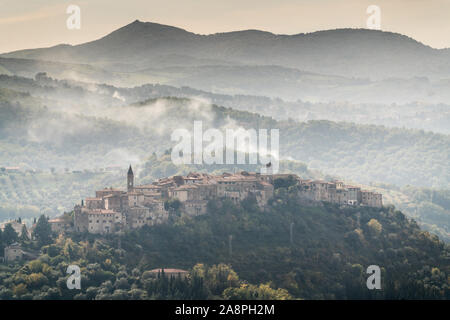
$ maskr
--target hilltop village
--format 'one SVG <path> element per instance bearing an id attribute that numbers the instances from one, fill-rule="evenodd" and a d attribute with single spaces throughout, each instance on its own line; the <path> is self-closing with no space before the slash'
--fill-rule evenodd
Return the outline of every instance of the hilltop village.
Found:
<path id="1" fill-rule="evenodd" d="M 68 231 L 85 232 L 103 234 L 138 228 L 147 225 L 161 224 L 167 221 L 174 203 L 183 214 L 191 216 L 206 214 L 208 201 L 216 199 L 228 199 L 237 203 L 252 195 L 255 199 L 262 210 L 273 195 L 275 186 L 280 181 L 289 180 L 296 189 L 300 198 L 316 201 L 325 201 L 341 205 L 382 207 L 382 194 L 362 190 L 358 187 L 346 185 L 338 180 L 332 182 L 312 180 L 304 180 L 294 174 L 263 174 L 243 171 L 238 173 L 224 173 L 220 175 L 212 175 L 204 173 L 191 173 L 186 176 L 174 176 L 157 180 L 151 184 L 135 186 L 133 169 L 130 165 L 127 176 L 127 190 L 108 188 L 96 191 L 95 197 L 86 199 L 74 208 L 73 222 L 63 216 L 50 220 L 54 232 Z"/>

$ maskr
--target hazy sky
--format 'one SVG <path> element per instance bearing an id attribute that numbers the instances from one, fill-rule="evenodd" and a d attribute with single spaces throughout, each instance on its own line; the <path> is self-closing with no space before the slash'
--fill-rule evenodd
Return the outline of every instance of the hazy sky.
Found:
<path id="1" fill-rule="evenodd" d="M 381 29 L 405 34 L 435 48 L 450 47 L 450 0 L 220 0 L 103 0 L 0 0 L 0 53 L 20 49 L 50 46 L 62 43 L 76 44 L 97 39 L 116 29 L 137 19 L 176 26 L 197 33 L 205 34 L 246 29 L 261 29 L 275 33 L 292 34 L 347 27 L 356 28 L 365 28 L 368 15 L 365 11 L 369 5 L 378 5 L 381 9 Z M 66 26 L 67 15 L 66 10 L 70 4 L 78 5 L 81 9 L 81 30 L 69 30 Z"/>

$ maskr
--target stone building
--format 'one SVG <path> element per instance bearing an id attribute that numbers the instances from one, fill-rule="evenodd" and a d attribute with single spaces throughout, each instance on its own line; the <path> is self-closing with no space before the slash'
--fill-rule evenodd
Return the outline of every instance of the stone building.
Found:
<path id="1" fill-rule="evenodd" d="M 4 258 L 5 262 L 10 262 L 18 260 L 21 260 L 23 257 L 24 253 L 19 243 L 14 243 L 10 245 L 5 247 L 4 250 Z"/>
<path id="2" fill-rule="evenodd" d="M 52 232 L 59 233 L 68 232 L 73 231 L 73 223 L 70 217 L 64 216 L 60 216 L 62 217 L 56 217 L 48 221 L 51 227 Z"/>
<path id="3" fill-rule="evenodd" d="M 118 212 L 108 209 L 94 209 L 87 212 L 88 220 L 88 225 L 87 230 L 91 233 L 97 233 L 104 234 L 111 233 L 117 231 L 116 224 L 118 223 L 122 223 L 122 213 Z"/>
<path id="4" fill-rule="evenodd" d="M 0 224 L 0 228 L 3 232 L 6 225 L 10 224 L 14 230 L 18 235 L 20 237 L 22 234 L 23 227 L 26 226 L 25 223 L 16 221 L 17 220 L 13 220 L 1 223 Z M 30 234 L 27 235 L 30 237 Z"/>
<path id="5" fill-rule="evenodd" d="M 370 191 L 364 190 L 362 191 L 361 192 L 361 203 L 364 205 L 374 207 L 381 207 L 382 205 L 382 195 L 379 193 L 375 193 Z"/>
<path id="6" fill-rule="evenodd" d="M 318 180 L 319 181 L 309 180 L 300 180 L 298 186 L 298 193 L 300 197 L 315 201 L 322 201 L 334 203 L 342 205 L 362 205 L 374 207 L 382 207 L 382 196 L 381 194 L 368 191 L 364 191 L 359 187 L 348 185 L 344 185 L 343 182 L 337 181 L 329 182 Z"/>
<path id="7" fill-rule="evenodd" d="M 85 204 L 86 202 L 86 208 L 91 209 L 100 209 L 104 207 L 104 205 L 103 198 L 99 197 L 101 198 L 86 198 Z"/>

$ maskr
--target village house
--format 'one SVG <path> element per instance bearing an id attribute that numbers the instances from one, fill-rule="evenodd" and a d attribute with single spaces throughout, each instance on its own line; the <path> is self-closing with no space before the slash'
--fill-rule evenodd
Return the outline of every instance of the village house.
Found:
<path id="1" fill-rule="evenodd" d="M 51 227 L 52 232 L 56 233 L 60 233 L 69 232 L 73 230 L 73 224 L 70 218 L 71 217 L 63 216 L 59 216 L 61 217 L 56 217 L 48 221 Z"/>
<path id="2" fill-rule="evenodd" d="M 40 253 L 37 251 L 25 251 L 19 243 L 14 243 L 4 248 L 4 256 L 3 261 L 7 263 L 20 260 L 33 260 L 38 258 Z"/>
<path id="3" fill-rule="evenodd" d="M 336 181 L 328 182 L 320 180 L 299 180 L 298 189 L 299 197 L 315 201 L 322 201 L 334 203 L 342 205 L 359 205 L 375 207 L 382 207 L 382 195 L 374 192 L 362 190 L 360 187 L 348 185 L 344 185 L 342 181 Z"/>
<path id="4" fill-rule="evenodd" d="M 23 228 L 25 225 L 26 227 L 25 223 L 16 221 L 17 220 L 13 220 L 1 223 L 0 224 L 0 228 L 3 232 L 6 225 L 10 224 L 19 237 L 21 237 Z M 30 233 L 27 229 L 28 234 L 27 235 L 30 239 L 31 235 Z"/>
<path id="5" fill-rule="evenodd" d="M 88 212 L 88 225 L 87 230 L 91 233 L 103 233 L 101 234 L 110 233 L 116 231 L 116 223 L 121 223 L 121 213 L 108 209 L 95 209 Z"/>
<path id="6" fill-rule="evenodd" d="M 21 260 L 23 257 L 24 253 L 19 243 L 14 243 L 10 245 L 5 247 L 4 250 L 4 259 L 6 263 L 18 260 Z"/>

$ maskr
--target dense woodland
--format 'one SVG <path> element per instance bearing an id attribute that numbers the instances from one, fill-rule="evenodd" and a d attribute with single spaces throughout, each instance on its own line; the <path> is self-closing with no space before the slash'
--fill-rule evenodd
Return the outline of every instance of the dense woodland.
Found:
<path id="1" fill-rule="evenodd" d="M 253 198 L 246 199 L 239 206 L 227 201 L 215 201 L 208 204 L 208 214 L 192 218 L 173 210 L 168 224 L 142 228 L 119 235 L 98 236 L 89 234 L 52 235 L 44 215 L 39 219 L 34 234 L 35 240 L 19 239 L 26 250 L 42 252 L 36 260 L 1 266 L 0 279 L 0 298 L 5 299 L 212 299 L 412 299 L 450 299 L 450 248 L 428 232 L 421 231 L 417 224 L 392 207 L 377 208 L 340 208 L 334 205 L 312 206 L 298 201 L 293 188 L 279 187 L 267 210 L 261 211 Z M 366 286 L 366 268 L 374 263 L 382 268 L 382 290 L 369 291 Z M 82 280 L 82 291 L 66 289 L 67 276 L 65 272 L 69 263 L 81 266 Z M 180 268 L 192 271 L 188 279 L 170 279 L 161 274 L 153 279 L 147 270 L 162 268 Z M 2 244 L 13 241 L 5 230 L 2 235 Z M 232 236 L 231 251 L 229 245 L 230 234 Z M 292 223 L 292 242 L 289 232 Z"/>

